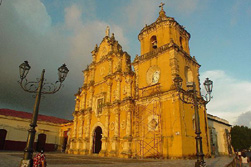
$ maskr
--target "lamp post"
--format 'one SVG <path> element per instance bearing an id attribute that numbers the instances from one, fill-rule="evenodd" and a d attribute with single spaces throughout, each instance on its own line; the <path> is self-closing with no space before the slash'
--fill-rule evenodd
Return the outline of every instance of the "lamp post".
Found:
<path id="1" fill-rule="evenodd" d="M 174 81 L 175 86 L 179 93 L 179 99 L 185 103 L 188 104 L 192 104 L 194 108 L 195 112 L 195 123 L 196 131 L 195 129 L 196 138 L 195 136 L 196 142 L 196 152 L 197 160 L 195 163 L 195 167 L 202 167 L 206 166 L 206 164 L 204 160 L 204 157 L 202 145 L 202 137 L 200 136 L 201 132 L 200 127 L 200 121 L 198 107 L 201 103 L 202 104 L 206 105 L 212 98 L 211 94 L 212 92 L 213 85 L 213 81 L 209 80 L 207 77 L 204 83 L 204 86 L 206 90 L 207 94 L 203 97 L 198 96 L 198 94 L 196 90 L 196 84 L 193 82 L 187 84 L 188 90 L 186 90 L 182 89 L 182 78 L 178 75 L 176 75 L 176 76 L 173 81 Z"/>
<path id="2" fill-rule="evenodd" d="M 43 68 L 42 73 L 40 78 L 38 81 L 34 81 L 28 82 L 26 78 L 27 75 L 31 67 L 28 63 L 28 61 L 24 61 L 19 67 L 20 79 L 19 83 L 23 90 L 30 93 L 36 93 L 36 98 L 33 110 L 33 115 L 31 121 L 30 128 L 28 131 L 28 136 L 26 146 L 24 150 L 24 155 L 20 165 L 20 167 L 32 167 L 33 165 L 32 154 L 33 156 L 33 145 L 36 131 L 35 128 L 37 125 L 37 120 L 39 109 L 40 99 L 42 94 L 53 94 L 57 92 L 61 88 L 62 84 L 62 83 L 65 79 L 69 71 L 65 64 L 58 68 L 58 79 L 59 80 L 54 83 L 48 83 L 44 82 L 44 75 L 45 71 Z"/>

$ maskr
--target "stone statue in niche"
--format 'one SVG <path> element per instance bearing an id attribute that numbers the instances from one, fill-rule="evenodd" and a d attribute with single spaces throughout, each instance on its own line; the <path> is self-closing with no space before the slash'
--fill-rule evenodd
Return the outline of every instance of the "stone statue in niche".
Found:
<path id="1" fill-rule="evenodd" d="M 157 126 L 158 126 L 158 121 L 157 123 L 156 119 L 153 118 L 150 122 L 150 127 L 152 131 L 155 131 Z"/>
<path id="2" fill-rule="evenodd" d="M 117 95 L 117 91 L 115 89 L 113 92 L 113 99 L 116 99 Z"/>
<path id="3" fill-rule="evenodd" d="M 126 124 L 124 119 L 121 123 L 121 129 L 125 129 L 126 128 Z"/>
<path id="4" fill-rule="evenodd" d="M 110 130 L 114 130 L 115 126 L 115 123 L 113 121 L 110 126 Z"/>
<path id="5" fill-rule="evenodd" d="M 109 38 L 110 34 L 110 28 L 111 27 L 107 26 L 106 31 L 106 36 L 108 36 Z"/>
<path id="6" fill-rule="evenodd" d="M 127 87 L 129 86 L 125 86 L 123 89 L 123 95 L 126 95 L 127 93 L 128 88 Z"/>

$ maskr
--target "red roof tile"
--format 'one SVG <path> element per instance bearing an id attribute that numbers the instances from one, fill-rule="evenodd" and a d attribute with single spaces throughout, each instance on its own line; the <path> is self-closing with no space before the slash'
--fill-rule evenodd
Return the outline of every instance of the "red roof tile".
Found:
<path id="1" fill-rule="evenodd" d="M 0 109 L 0 115 L 10 116 L 15 117 L 27 119 L 31 119 L 32 117 L 32 113 L 29 113 L 21 111 L 17 111 L 9 109 Z M 70 121 L 68 120 L 59 118 L 51 116 L 41 115 L 39 113 L 38 117 L 38 121 L 42 121 L 54 123 L 59 124 L 66 123 Z"/>

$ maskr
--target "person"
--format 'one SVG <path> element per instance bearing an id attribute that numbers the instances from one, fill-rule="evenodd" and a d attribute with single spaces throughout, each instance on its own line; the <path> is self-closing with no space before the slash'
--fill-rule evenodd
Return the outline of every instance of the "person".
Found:
<path id="1" fill-rule="evenodd" d="M 237 158 L 236 167 L 242 167 L 242 163 L 241 152 L 239 150 L 237 153 Z"/>
<path id="2" fill-rule="evenodd" d="M 248 157 L 247 157 L 245 152 L 243 151 L 241 154 L 242 163 L 242 167 L 248 167 L 249 166 L 248 163 Z"/>
<path id="3" fill-rule="evenodd" d="M 46 161 L 46 157 L 45 157 L 43 149 L 42 149 L 40 153 L 36 154 L 36 155 L 33 159 L 33 167 L 46 167 L 47 165 Z"/>
<path id="4" fill-rule="evenodd" d="M 247 162 L 248 160 L 249 167 L 251 167 L 251 151 L 249 149 L 246 153 L 246 155 L 248 159 Z"/>

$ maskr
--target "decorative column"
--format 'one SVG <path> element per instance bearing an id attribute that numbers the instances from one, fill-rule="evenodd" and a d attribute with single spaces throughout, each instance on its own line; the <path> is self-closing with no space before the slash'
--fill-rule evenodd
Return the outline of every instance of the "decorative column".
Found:
<path id="1" fill-rule="evenodd" d="M 108 75 L 111 75 L 113 71 L 112 72 L 113 68 L 113 64 L 112 59 L 109 59 L 109 71 Z"/>
<path id="2" fill-rule="evenodd" d="M 126 80 L 127 86 L 127 98 L 132 98 L 132 84 L 133 80 L 129 77 L 131 76 L 127 76 Z"/>
<path id="3" fill-rule="evenodd" d="M 116 100 L 114 101 L 120 101 L 121 97 L 121 76 L 117 76 L 116 78 L 117 86 L 116 96 Z"/>
<path id="4" fill-rule="evenodd" d="M 136 97 L 137 99 L 139 94 L 138 89 L 139 88 L 138 81 L 138 65 L 136 65 L 138 64 L 134 65 L 135 74 L 136 78 L 135 80 L 136 84 L 135 87 L 136 85 L 136 90 L 135 95 L 136 93 Z M 138 56 L 137 54 L 136 57 Z M 136 58 L 135 57 L 135 59 L 136 59 Z"/>
<path id="5" fill-rule="evenodd" d="M 112 143 L 112 149 L 111 153 L 113 156 L 117 156 L 119 147 L 119 138 L 120 140 L 119 136 L 120 122 L 120 112 L 119 108 L 115 109 L 114 108 L 115 120 L 114 131 L 114 135 Z"/>
<path id="6" fill-rule="evenodd" d="M 119 137 L 119 127 L 120 123 L 119 125 L 120 121 L 119 117 L 120 119 L 119 115 L 120 117 L 119 109 L 116 109 L 115 112 L 115 126 L 114 133 L 114 137 L 117 138 Z"/>
<path id="7" fill-rule="evenodd" d="M 102 156 L 106 156 L 107 154 L 108 137 L 109 135 L 109 116 L 110 118 L 109 110 L 109 106 L 105 106 L 103 112 L 103 113 L 105 117 L 105 129 L 104 129 L 103 133 L 104 131 L 107 132 L 102 134 L 102 140 L 101 138 L 102 144 L 102 146 L 100 154 Z"/>
<path id="8" fill-rule="evenodd" d="M 110 78 L 108 78 L 107 82 L 106 82 L 108 86 L 107 95 L 106 103 L 109 103 L 110 105 L 111 101 L 111 92 L 112 86 L 112 82 Z"/>
<path id="9" fill-rule="evenodd" d="M 92 108 L 93 97 L 94 91 L 92 86 L 90 87 L 90 91 L 89 104 L 89 108 Z"/>
<path id="10" fill-rule="evenodd" d="M 86 92 L 84 90 L 82 97 L 81 104 L 82 108 L 81 106 L 82 111 L 84 109 L 86 109 Z"/>
<path id="11" fill-rule="evenodd" d="M 73 113 L 74 118 L 73 122 L 73 126 L 72 139 L 70 140 L 71 144 L 70 142 L 70 148 L 69 152 L 71 153 L 75 153 L 74 152 L 76 149 L 76 144 L 77 130 L 77 125 L 78 117 L 76 111 Z"/>
<path id="12" fill-rule="evenodd" d="M 179 74 L 179 68 L 177 56 L 177 51 L 175 49 L 171 49 L 173 50 L 170 50 L 169 55 L 169 60 L 170 62 L 169 64 L 171 68 L 172 81 L 174 79 L 177 74 Z M 171 39 L 170 45 L 173 46 L 174 44 L 173 40 Z"/>
<path id="13" fill-rule="evenodd" d="M 131 121 L 131 114 L 132 110 L 130 107 L 127 111 L 127 117 L 126 132 L 126 136 L 131 136 L 132 134 L 132 130 L 131 123 L 132 119 Z"/>
<path id="14" fill-rule="evenodd" d="M 85 131 L 85 136 L 83 146 L 83 154 L 85 154 L 85 155 L 89 153 L 90 136 L 90 132 L 91 116 L 91 111 L 92 110 L 88 109 L 85 111 L 87 112 L 85 116 L 86 117 L 85 122 L 86 120 Z"/>
<path id="15" fill-rule="evenodd" d="M 78 148 L 78 153 L 81 153 L 82 149 L 83 141 L 83 112 L 80 112 L 79 114 L 79 118 L 78 133 L 78 145 L 77 150 Z"/>
<path id="16" fill-rule="evenodd" d="M 87 69 L 83 71 L 84 75 L 84 85 L 87 85 L 88 77 L 88 67 Z"/>
<path id="17" fill-rule="evenodd" d="M 78 117 L 76 113 L 74 113 L 74 119 L 73 123 L 74 121 L 73 132 L 73 136 L 72 134 L 73 138 L 75 138 L 77 137 L 77 123 Z"/>
<path id="18" fill-rule="evenodd" d="M 79 111 L 80 105 L 80 101 L 78 95 L 76 98 L 75 111 Z"/>
<path id="19" fill-rule="evenodd" d="M 124 139 L 124 144 L 122 154 L 126 157 L 128 158 L 131 157 L 132 153 L 132 149 L 131 151 L 132 145 L 132 123 L 131 125 L 132 119 L 132 107 L 128 107 L 127 110 L 127 115 L 126 130 L 126 136 L 122 139 Z"/>
<path id="20" fill-rule="evenodd" d="M 91 69 L 91 81 L 94 81 L 95 77 L 95 68 L 93 66 Z"/>

